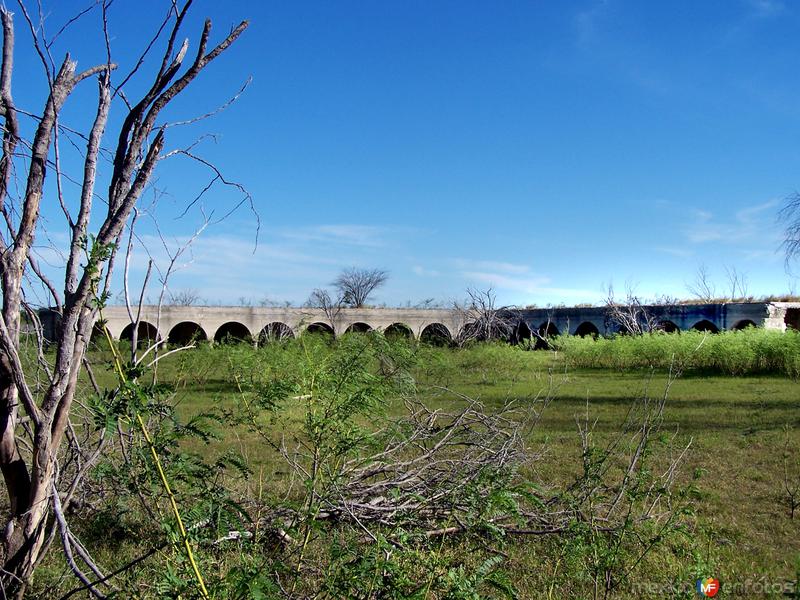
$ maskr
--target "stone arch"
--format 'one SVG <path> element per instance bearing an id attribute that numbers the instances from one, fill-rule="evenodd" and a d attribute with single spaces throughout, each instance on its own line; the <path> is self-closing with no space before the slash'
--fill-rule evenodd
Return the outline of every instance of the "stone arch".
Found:
<path id="1" fill-rule="evenodd" d="M 345 331 L 345 333 L 365 333 L 371 331 L 372 327 L 368 324 L 363 322 L 355 322 L 349 325 Z"/>
<path id="2" fill-rule="evenodd" d="M 402 338 L 410 340 L 414 338 L 413 330 L 409 326 L 401 322 L 390 324 L 384 331 L 384 335 L 388 338 L 394 338 L 398 339 Z"/>
<path id="3" fill-rule="evenodd" d="M 191 321 L 185 321 L 179 323 L 172 327 L 168 334 L 168 343 L 182 346 L 201 341 L 207 341 L 208 337 L 206 333 L 199 324 Z"/>
<path id="4" fill-rule="evenodd" d="M 314 322 L 309 325 L 304 332 L 311 334 L 320 334 L 325 335 L 334 336 L 334 331 L 332 327 L 328 324 L 323 322 Z"/>
<path id="5" fill-rule="evenodd" d="M 692 326 L 692 329 L 699 331 L 713 333 L 719 333 L 719 329 L 712 321 L 705 319 L 700 321 L 699 321 Z"/>
<path id="6" fill-rule="evenodd" d="M 663 320 L 659 322 L 659 329 L 666 333 L 677 333 L 681 331 L 677 324 L 670 320 Z"/>
<path id="7" fill-rule="evenodd" d="M 246 325 L 236 321 L 230 321 L 221 325 L 216 331 L 214 335 L 214 343 L 231 343 L 252 342 L 252 335 Z"/>
<path id="8" fill-rule="evenodd" d="M 560 332 L 557 326 L 551 321 L 546 321 L 539 326 L 537 332 L 538 332 L 536 348 L 546 348 L 550 347 L 549 340 L 554 337 L 558 336 Z"/>
<path id="9" fill-rule="evenodd" d="M 743 319 L 733 324 L 732 330 L 743 330 L 749 327 L 757 327 L 757 324 L 753 320 L 747 319 Z"/>
<path id="10" fill-rule="evenodd" d="M 516 344 L 528 342 L 531 339 L 532 335 L 531 329 L 525 321 L 520 321 L 514 329 L 512 336 L 512 343 Z"/>
<path id="11" fill-rule="evenodd" d="M 294 338 L 295 336 L 290 326 L 282 322 L 271 322 L 264 327 L 259 334 L 258 341 L 259 345 L 272 342 L 281 341 Z"/>
<path id="12" fill-rule="evenodd" d="M 576 328 L 574 336 L 585 337 L 589 336 L 595 338 L 600 336 L 600 332 L 597 326 L 593 323 L 589 321 L 585 321 Z"/>
<path id="13" fill-rule="evenodd" d="M 137 330 L 137 342 L 139 346 L 147 345 L 162 339 L 156 327 L 152 324 L 146 321 L 140 321 Z M 122 331 L 120 335 L 120 340 L 132 342 L 134 327 L 134 323 L 129 323 Z"/>
<path id="14" fill-rule="evenodd" d="M 420 340 L 431 345 L 440 346 L 449 345 L 452 341 L 452 336 L 448 328 L 442 323 L 435 322 L 429 324 L 423 328 L 420 334 Z"/>

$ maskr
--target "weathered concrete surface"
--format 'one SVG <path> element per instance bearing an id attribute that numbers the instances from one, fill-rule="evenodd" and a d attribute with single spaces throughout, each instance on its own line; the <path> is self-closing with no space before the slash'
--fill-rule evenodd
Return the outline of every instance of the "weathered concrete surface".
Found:
<path id="1" fill-rule="evenodd" d="M 242 324 L 250 337 L 257 339 L 270 324 L 281 323 L 287 326 L 295 337 L 314 324 L 330 325 L 330 321 L 322 310 L 304 308 L 165 306 L 159 311 L 156 306 L 144 306 L 140 320 L 155 327 L 160 337 L 167 337 L 179 323 L 193 323 L 199 325 L 206 339 L 213 340 L 225 324 L 234 323 Z M 403 325 L 418 339 L 427 326 L 437 323 L 444 327 L 450 337 L 455 336 L 462 326 L 454 311 L 445 309 L 342 309 L 333 323 L 336 334 L 344 333 L 352 327 L 359 328 L 359 324 L 364 324 L 370 329 L 386 330 L 393 325 Z M 120 338 L 131 322 L 125 307 L 112 306 L 103 310 L 109 332 L 116 338 Z"/>
<path id="2" fill-rule="evenodd" d="M 140 318 L 140 332 L 150 329 L 152 338 L 156 331 L 159 338 L 169 338 L 195 329 L 203 339 L 213 340 L 226 331 L 238 331 L 256 340 L 272 324 L 285 324 L 295 337 L 311 326 L 330 325 L 329 320 L 322 310 L 299 308 L 165 306 L 159 311 L 157 306 L 144 306 Z M 749 324 L 782 331 L 789 327 L 800 329 L 800 303 L 772 302 L 745 303 L 661 305 L 645 307 L 647 311 L 671 329 L 705 328 L 712 331 L 743 328 Z M 455 310 L 443 309 L 368 308 L 364 309 L 342 309 L 333 323 L 336 335 L 353 328 L 384 330 L 403 326 L 416 338 L 438 327 L 452 338 L 457 336 L 465 324 Z M 549 327 L 549 334 L 616 333 L 616 328 L 607 321 L 605 307 L 567 307 L 560 308 L 524 309 L 520 311 L 520 336 L 526 337 L 524 330 L 544 332 Z M 131 330 L 130 319 L 125 307 L 113 306 L 103 310 L 111 336 L 129 338 Z M 44 309 L 40 314 L 47 339 L 55 338 L 57 316 Z"/>
<path id="3" fill-rule="evenodd" d="M 669 329 L 685 330 L 693 328 L 707 328 L 711 330 L 727 330 L 740 329 L 751 324 L 757 326 L 784 331 L 787 326 L 800 329 L 800 303 L 774 302 L 657 305 L 644 307 L 646 311 L 655 318 L 667 325 Z M 600 334 L 611 334 L 617 331 L 616 327 L 607 321 L 605 307 L 593 307 L 579 308 L 569 307 L 548 309 L 529 309 L 521 311 L 523 320 L 531 331 L 542 331 L 551 323 L 559 333 L 577 334 L 582 325 L 589 323 L 595 327 Z"/>

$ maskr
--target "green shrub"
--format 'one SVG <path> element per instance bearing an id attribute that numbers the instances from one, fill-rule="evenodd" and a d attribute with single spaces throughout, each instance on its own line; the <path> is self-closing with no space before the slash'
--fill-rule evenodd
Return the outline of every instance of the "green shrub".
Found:
<path id="1" fill-rule="evenodd" d="M 563 353 L 569 366 L 587 368 L 608 368 L 620 370 L 679 367 L 683 369 L 699 369 L 731 375 L 766 373 L 784 374 L 796 379 L 800 376 L 800 332 L 793 330 L 783 332 L 758 328 L 750 328 L 740 331 L 727 331 L 716 334 L 694 331 L 675 333 L 656 332 L 639 336 L 619 336 L 595 339 L 589 337 L 561 336 L 553 341 L 555 348 Z"/>

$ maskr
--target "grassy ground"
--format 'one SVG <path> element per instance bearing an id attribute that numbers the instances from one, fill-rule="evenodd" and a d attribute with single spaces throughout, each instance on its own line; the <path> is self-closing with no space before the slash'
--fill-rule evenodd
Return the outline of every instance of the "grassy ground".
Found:
<path id="1" fill-rule="evenodd" d="M 800 384 L 782 375 L 728 376 L 689 370 L 672 385 L 665 413 L 664 430 L 675 434 L 677 444 L 692 444 L 682 474 L 682 482 L 694 481 L 698 489 L 692 542 L 658 554 L 650 572 L 643 573 L 657 582 L 684 579 L 693 586 L 692 572 L 702 570 L 726 583 L 764 578 L 768 581 L 793 580 L 800 549 L 800 514 L 792 521 L 784 492 L 784 452 L 787 442 L 791 453 L 790 474 L 800 478 Z M 632 402 L 644 394 L 660 397 L 668 380 L 666 371 L 639 369 L 620 371 L 605 369 L 567 368 L 563 352 L 524 352 L 513 348 L 486 346 L 466 350 L 430 349 L 417 374 L 420 381 L 443 384 L 459 392 L 478 398 L 491 407 L 513 398 L 529 402 L 549 394 L 554 396 L 529 440 L 532 446 L 546 449 L 544 456 L 528 466 L 525 473 L 547 488 L 568 480 L 580 468 L 580 451 L 575 420 L 588 414 L 600 436 L 617 432 Z M 162 364 L 160 378 L 176 385 L 179 408 L 186 415 L 221 406 L 235 406 L 235 389 L 231 375 L 235 365 L 253 350 L 241 348 L 202 349 L 193 356 L 177 357 Z M 525 597 L 539 597 L 547 592 L 556 597 L 581 597 L 584 592 L 570 581 L 569 561 L 556 539 L 523 539 L 513 542 L 508 565 Z M 260 481 L 280 493 L 286 469 L 256 435 L 244 431 L 229 430 L 208 451 L 219 451 L 234 445 L 251 461 Z M 300 414 L 281 419 L 280 434 L 291 434 L 291 421 Z M 442 401 L 431 393 L 431 403 Z"/>
<path id="2" fill-rule="evenodd" d="M 697 487 L 687 539 L 673 541 L 637 566 L 634 582 L 656 586 L 620 589 L 614 597 L 692 597 L 695 578 L 702 574 L 717 577 L 724 585 L 719 597 L 760 597 L 758 583 L 796 581 L 800 542 L 800 512 L 791 520 L 784 490 L 786 448 L 789 452 L 789 475 L 800 481 L 800 383 L 784 375 L 729 376 L 689 369 L 671 386 L 664 416 L 664 432 L 675 436 L 676 445 L 692 444 L 680 476 L 681 485 L 692 483 Z M 525 466 L 523 474 L 548 489 L 570 480 L 580 469 L 581 455 L 575 420 L 589 417 L 599 438 L 617 433 L 633 401 L 643 395 L 662 396 L 668 381 L 667 370 L 636 368 L 621 370 L 571 367 L 563 352 L 529 351 L 503 346 L 484 345 L 462 350 L 425 348 L 415 375 L 421 383 L 443 385 L 495 407 L 513 398 L 526 404 L 552 397 L 539 422 L 528 438 L 531 448 L 545 451 L 537 460 Z M 273 368 L 280 351 L 233 347 L 202 348 L 163 360 L 158 378 L 173 385 L 180 414 L 187 416 L 218 407 L 237 408 L 235 376 Z M 591 590 L 575 577 L 580 558 L 563 539 L 530 537 L 507 542 L 505 567 L 522 598 L 591 598 Z M 212 445 L 194 447 L 205 454 L 217 454 L 235 446 L 249 460 L 255 474 L 247 493 L 279 497 L 286 489 L 286 470 L 278 456 L 256 435 L 242 428 L 226 428 Z M 275 436 L 291 436 L 301 417 L 300 407 L 287 409 L 276 421 L 264 420 Z M 114 386 L 105 353 L 95 351 L 90 357 L 101 385 Z M 470 569 L 478 567 L 472 554 L 462 554 L 457 539 L 441 548 Z M 453 402 L 452 398 L 425 386 L 420 388 L 431 405 Z M 115 562 L 115 552 L 126 552 L 113 544 L 98 550 L 98 558 L 107 564 Z M 677 584 L 684 587 L 674 593 L 659 585 Z M 388 406 L 389 412 L 399 411 L 399 406 Z"/>

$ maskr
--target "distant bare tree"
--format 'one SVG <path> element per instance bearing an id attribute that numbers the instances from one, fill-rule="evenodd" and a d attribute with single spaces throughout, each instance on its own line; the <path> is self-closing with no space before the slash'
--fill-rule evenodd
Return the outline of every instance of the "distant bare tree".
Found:
<path id="1" fill-rule="evenodd" d="M 341 297 L 333 298 L 328 291 L 320 288 L 316 288 L 311 293 L 306 303 L 307 307 L 319 309 L 323 311 L 328 323 L 335 334 L 337 333 L 339 318 L 341 311 L 344 307 L 344 303 Z"/>
<path id="2" fill-rule="evenodd" d="M 795 193 L 788 198 L 785 204 L 778 214 L 778 219 L 785 224 L 782 246 L 785 251 L 785 256 L 787 268 L 792 259 L 800 256 L 800 193 Z"/>
<path id="3" fill-rule="evenodd" d="M 200 295 L 198 290 L 192 288 L 188 288 L 173 294 L 170 294 L 169 299 L 170 304 L 178 306 L 192 306 L 198 304 L 200 301 Z"/>
<path id="4" fill-rule="evenodd" d="M 279 307 L 284 308 L 288 308 L 292 305 L 291 301 L 286 300 L 282 301 L 272 299 L 267 296 L 265 296 L 258 301 L 258 305 L 262 307 L 266 307 L 277 308 Z"/>
<path id="5" fill-rule="evenodd" d="M 732 302 L 738 299 L 745 300 L 748 295 L 749 280 L 746 273 L 741 272 L 734 266 L 731 267 L 725 266 L 725 271 L 729 286 L 729 298 Z"/>
<path id="6" fill-rule="evenodd" d="M 497 307 L 496 302 L 496 295 L 491 287 L 486 290 L 471 288 L 466 289 L 467 297 L 463 303 L 455 302 L 453 307 L 459 320 L 464 324 L 455 341 L 459 345 L 463 345 L 471 341 L 501 340 L 510 340 L 520 322 L 519 312 L 516 308 L 508 306 Z"/>
<path id="7" fill-rule="evenodd" d="M 345 270 L 331 283 L 339 293 L 344 305 L 354 308 L 362 308 L 365 304 L 373 291 L 385 283 L 388 279 L 388 272 L 380 269 L 358 269 L 354 267 Z"/>
<path id="8" fill-rule="evenodd" d="M 714 284 L 711 279 L 709 272 L 705 264 L 700 264 L 698 268 L 693 281 L 686 284 L 686 288 L 693 296 L 702 301 L 708 303 L 713 302 L 716 296 L 716 289 Z"/>
<path id="9" fill-rule="evenodd" d="M 626 289 L 626 296 L 621 299 L 616 298 L 613 285 L 608 284 L 605 303 L 606 312 L 605 319 L 607 329 L 633 335 L 647 333 L 661 329 L 660 321 L 647 310 L 647 306 L 629 285 Z"/>

